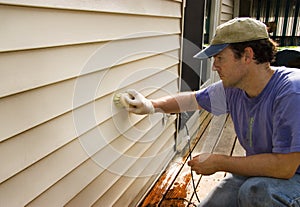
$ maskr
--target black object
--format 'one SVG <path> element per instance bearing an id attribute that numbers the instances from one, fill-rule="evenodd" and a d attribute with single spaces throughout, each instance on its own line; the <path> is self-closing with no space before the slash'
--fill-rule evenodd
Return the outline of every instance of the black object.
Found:
<path id="1" fill-rule="evenodd" d="M 286 49 L 287 50 L 278 51 L 276 54 L 275 58 L 275 62 L 271 63 L 271 65 L 276 66 L 283 66 L 293 68 L 299 68 L 300 70 L 300 53 L 299 51 Z"/>

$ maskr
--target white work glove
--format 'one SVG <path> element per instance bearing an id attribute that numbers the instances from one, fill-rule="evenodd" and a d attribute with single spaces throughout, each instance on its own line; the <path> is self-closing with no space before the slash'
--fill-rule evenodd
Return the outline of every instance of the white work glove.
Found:
<path id="1" fill-rule="evenodd" d="M 129 112 L 133 112 L 133 113 L 142 115 L 143 114 L 153 114 L 155 111 L 154 107 L 151 101 L 135 90 L 134 89 L 130 89 L 125 92 L 129 95 L 124 96 L 124 100 L 126 101 L 128 105 L 126 108 Z"/>

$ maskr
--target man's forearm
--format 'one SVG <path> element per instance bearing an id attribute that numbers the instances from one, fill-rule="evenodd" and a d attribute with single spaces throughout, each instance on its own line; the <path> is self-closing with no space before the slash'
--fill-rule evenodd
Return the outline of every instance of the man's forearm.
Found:
<path id="1" fill-rule="evenodd" d="M 192 111 L 196 110 L 200 108 L 196 100 L 195 95 L 193 92 L 186 92 L 184 93 L 180 93 L 173 96 L 168 96 L 157 99 L 151 100 L 156 112 L 171 113 L 178 113 L 186 111 Z"/>
<path id="2" fill-rule="evenodd" d="M 217 158 L 217 165 L 218 171 L 224 171 L 233 173 L 245 176 L 262 176 L 280 178 L 284 179 L 288 179 L 292 177 L 295 173 L 299 165 L 299 153 L 279 154 L 269 153 L 267 154 L 260 154 L 251 156 L 243 157 L 232 157 L 221 155 Z"/>

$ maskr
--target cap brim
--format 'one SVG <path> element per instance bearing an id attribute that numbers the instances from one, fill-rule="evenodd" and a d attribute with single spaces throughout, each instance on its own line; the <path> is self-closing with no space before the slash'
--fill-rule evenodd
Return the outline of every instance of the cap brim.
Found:
<path id="1" fill-rule="evenodd" d="M 202 59 L 206 59 L 211 57 L 217 54 L 227 47 L 230 44 L 218 44 L 216 45 L 211 45 L 198 53 L 193 57 L 195 58 Z"/>

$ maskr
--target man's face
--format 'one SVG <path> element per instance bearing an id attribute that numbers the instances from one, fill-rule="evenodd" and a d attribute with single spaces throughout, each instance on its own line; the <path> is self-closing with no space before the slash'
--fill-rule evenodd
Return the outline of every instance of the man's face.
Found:
<path id="1" fill-rule="evenodd" d="M 223 82 L 224 87 L 238 87 L 242 86 L 244 77 L 246 76 L 247 72 L 247 71 L 244 67 L 242 59 L 243 59 L 243 57 L 240 59 L 236 59 L 232 50 L 228 47 L 216 55 L 214 57 L 213 70 L 218 72 L 220 78 Z"/>

